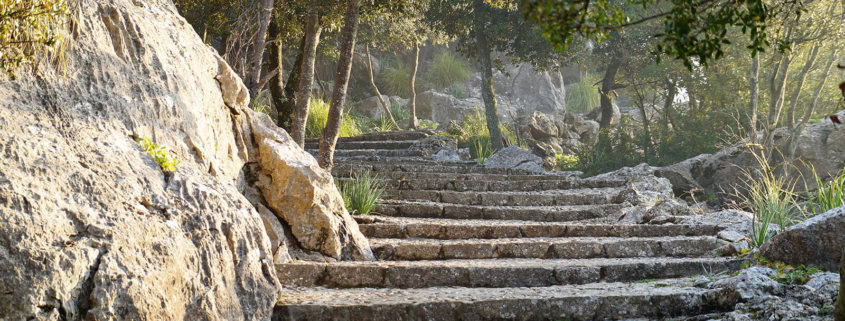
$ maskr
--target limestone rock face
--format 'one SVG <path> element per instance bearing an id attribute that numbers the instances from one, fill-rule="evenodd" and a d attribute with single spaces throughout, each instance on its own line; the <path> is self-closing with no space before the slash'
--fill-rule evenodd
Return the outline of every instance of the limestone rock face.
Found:
<path id="1" fill-rule="evenodd" d="M 81 5 L 63 76 L 45 65 L 38 78 L 27 72 L 19 72 L 15 80 L 0 74 L 0 310 L 0 320 L 268 320 L 281 288 L 272 262 L 289 260 L 283 222 L 263 219 L 253 202 L 240 190 L 245 184 L 244 164 L 259 161 L 246 108 L 249 97 L 243 83 L 166 0 L 96 0 Z M 133 139 L 146 138 L 163 147 L 182 164 L 166 175 L 152 157 Z M 327 235 L 318 246 L 334 253 L 347 248 L 358 227 L 336 218 L 340 239 Z M 322 196 L 327 204 L 340 197 L 326 191 Z M 279 158 L 301 160 L 294 150 Z M 305 236 L 303 244 L 315 244 Z"/>
<path id="2" fill-rule="evenodd" d="M 532 135 L 536 139 L 540 139 L 550 137 L 558 137 L 558 128 L 553 119 L 546 115 L 539 112 L 535 111 L 528 126 Z"/>
<path id="3" fill-rule="evenodd" d="M 772 260 L 782 261 L 789 264 L 800 264 L 824 267 L 831 271 L 837 271 L 840 267 L 840 260 L 845 241 L 845 206 L 841 206 L 797 224 L 789 228 L 785 231 L 773 237 L 761 248 L 761 255 Z"/>
<path id="4" fill-rule="evenodd" d="M 430 90 L 416 95 L 416 117 L 422 119 L 429 119 L 439 124 L 444 125 L 448 124 L 450 121 L 455 120 L 461 121 L 466 116 L 478 109 L 483 109 L 483 102 L 479 99 L 474 98 L 464 99 L 457 99 L 450 95 L 437 92 L 438 91 Z"/>
<path id="5" fill-rule="evenodd" d="M 346 210 L 341 196 L 336 188 L 331 174 L 318 166 L 316 160 L 296 144 L 288 134 L 274 125 L 268 116 L 247 110 L 251 122 L 252 130 L 257 147 L 258 162 L 262 170 L 256 185 L 261 191 L 270 208 L 289 224 L 293 234 L 304 249 L 318 252 L 336 258 L 360 260 L 374 260 L 372 252 L 366 239 L 360 232 L 357 224 Z"/>
<path id="6" fill-rule="evenodd" d="M 503 168 L 527 170 L 537 172 L 545 172 L 542 166 L 543 160 L 539 157 L 516 146 L 510 146 L 498 151 L 492 155 L 490 157 L 484 164 L 485 167 L 492 168 Z"/>
<path id="7" fill-rule="evenodd" d="M 357 112 L 364 116 L 371 118 L 379 118 L 385 115 L 381 102 L 377 96 L 373 96 L 368 98 L 350 105 L 349 104 L 348 108 Z M 390 104 L 391 103 L 390 97 L 383 95 L 382 96 L 383 99 Z"/>

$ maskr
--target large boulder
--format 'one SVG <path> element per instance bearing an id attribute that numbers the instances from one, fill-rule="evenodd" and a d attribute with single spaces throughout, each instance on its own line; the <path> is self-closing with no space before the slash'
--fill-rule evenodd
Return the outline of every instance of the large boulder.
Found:
<path id="1" fill-rule="evenodd" d="M 0 319 L 7 320 L 189 320 L 269 320 L 277 297 L 283 294 L 273 262 L 283 263 L 291 258 L 284 250 L 300 241 L 288 242 L 287 227 L 259 204 L 278 204 L 264 192 L 251 199 L 244 195 L 252 181 L 244 165 L 262 163 L 258 171 L 274 171 L 265 164 L 292 160 L 307 163 L 300 150 L 276 148 L 265 140 L 255 143 L 247 89 L 230 68 L 178 13 L 170 0 L 100 0 L 79 6 L 75 30 L 67 52 L 64 74 L 58 74 L 45 64 L 37 76 L 25 71 L 17 72 L 17 80 L 0 74 L 0 266 Z M 357 244 L 355 225 L 336 218 L 338 237 L 324 236 L 321 243 L 304 236 L 305 245 L 318 244 L 319 250 L 334 254 L 337 248 L 354 249 Z M 146 137 L 182 162 L 173 172 L 164 173 L 153 157 L 133 139 Z M 300 177 L 292 177 L 292 188 L 325 190 L 322 203 L 337 202 L 328 180 L 307 187 Z M 284 195 L 294 190 L 276 190 Z M 335 215 L 336 207 L 325 209 Z M 312 211 L 299 215 L 317 215 Z"/>
<path id="2" fill-rule="evenodd" d="M 498 71 L 493 76 L 494 91 L 499 102 L 498 107 L 499 114 L 506 118 L 513 117 L 517 120 L 527 120 L 536 112 L 544 114 L 555 120 L 561 120 L 565 112 L 565 90 L 557 73 L 545 72 L 539 72 L 527 63 L 509 67 L 506 73 Z M 480 87 L 480 77 L 475 77 L 472 83 L 472 87 Z"/>
<path id="3" fill-rule="evenodd" d="M 379 118 L 386 115 L 382 106 L 381 100 L 377 96 L 373 96 L 368 98 L 350 105 L 346 107 L 351 111 L 353 111 L 370 118 Z M 390 97 L 382 94 L 382 98 L 389 104 L 391 103 Z"/>
<path id="4" fill-rule="evenodd" d="M 535 111 L 530 120 L 528 126 L 528 128 L 533 138 L 537 140 L 550 137 L 558 137 L 559 132 L 558 127 L 555 123 L 554 119 L 545 114 Z"/>
<path id="5" fill-rule="evenodd" d="M 457 99 L 450 95 L 441 93 L 433 90 L 430 90 L 417 95 L 415 108 L 416 112 L 416 117 L 422 119 L 429 119 L 441 125 L 445 125 L 454 120 L 462 120 L 468 115 L 483 107 L 483 102 L 477 98 L 461 99 Z"/>
<path id="6" fill-rule="evenodd" d="M 657 176 L 666 178 L 671 182 L 674 194 L 678 197 L 690 196 L 699 201 L 705 200 L 705 195 L 703 187 L 696 181 L 692 174 L 691 169 L 699 165 L 710 155 L 704 154 L 675 164 L 657 169 L 655 173 Z"/>
<path id="7" fill-rule="evenodd" d="M 840 267 L 840 260 L 845 242 L 845 206 L 840 206 L 789 228 L 785 231 L 773 237 L 761 247 L 761 254 L 768 259 L 780 261 L 790 264 L 799 264 L 824 267 L 831 271 L 838 271 Z"/>

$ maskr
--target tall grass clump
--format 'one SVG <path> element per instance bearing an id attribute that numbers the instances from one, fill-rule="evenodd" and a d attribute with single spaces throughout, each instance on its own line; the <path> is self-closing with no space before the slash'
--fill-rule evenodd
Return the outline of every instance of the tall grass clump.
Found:
<path id="1" fill-rule="evenodd" d="M 374 209 L 381 204 L 380 200 L 385 188 L 384 184 L 380 178 L 376 175 L 372 175 L 369 171 L 358 173 L 353 173 L 351 179 L 340 181 L 338 185 L 346 207 L 351 214 L 371 214 Z"/>
<path id="2" fill-rule="evenodd" d="M 736 194 L 742 202 L 741 206 L 750 210 L 755 215 L 751 225 L 751 234 L 749 238 L 753 247 L 760 247 L 776 233 L 770 229 L 774 224 L 781 232 L 796 222 L 801 212 L 795 201 L 795 195 L 794 191 L 795 183 L 789 181 L 785 178 L 776 176 L 765 155 L 759 155 L 752 150 L 752 153 L 761 167 L 746 173 L 747 178 L 743 179 L 742 186 L 745 190 L 744 194 L 738 190 Z"/>
<path id="3" fill-rule="evenodd" d="M 461 85 L 466 83 L 473 71 L 471 67 L 468 63 L 447 50 L 440 50 L 435 56 L 426 75 L 426 81 L 431 84 L 436 88 L 445 88 L 454 85 Z"/>
<path id="4" fill-rule="evenodd" d="M 410 67 L 397 60 L 392 61 L 386 61 L 385 66 L 381 72 L 381 81 L 384 85 L 386 95 L 394 95 L 407 98 L 410 94 L 409 81 L 410 83 L 411 72 Z"/>
<path id="5" fill-rule="evenodd" d="M 585 73 L 580 77 L 579 81 L 567 89 L 567 95 L 565 101 L 567 111 L 574 113 L 586 113 L 596 106 L 600 104 L 600 97 L 595 83 L 599 81 L 598 77 L 596 75 L 589 73 Z"/>
<path id="6" fill-rule="evenodd" d="M 818 214 L 823 213 L 840 206 L 845 205 L 845 170 L 843 170 L 829 182 L 824 183 L 814 171 L 813 173 L 818 186 L 818 190 L 810 194 L 810 209 L 813 214 Z"/>
<path id="7" fill-rule="evenodd" d="M 306 123 L 306 137 L 312 138 L 316 138 L 320 136 L 321 132 L 325 126 L 327 121 L 330 103 L 315 97 L 311 102 Z M 344 115 L 341 125 L 339 137 L 345 137 L 358 136 L 362 133 L 355 117 L 354 117 L 348 113 Z"/>
<path id="8" fill-rule="evenodd" d="M 0 0 L 0 68 L 12 77 L 15 77 L 14 70 L 25 65 L 36 67 L 40 61 L 47 61 L 62 67 L 68 46 L 65 32 L 70 21 L 70 9 L 67 1 L 63 0 Z"/>

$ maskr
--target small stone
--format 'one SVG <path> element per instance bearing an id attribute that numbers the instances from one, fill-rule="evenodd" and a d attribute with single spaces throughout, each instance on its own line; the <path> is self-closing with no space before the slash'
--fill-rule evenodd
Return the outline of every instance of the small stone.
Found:
<path id="1" fill-rule="evenodd" d="M 731 242 L 738 242 L 743 240 L 747 237 L 735 231 L 725 230 L 727 231 L 723 231 L 719 232 L 717 236 L 722 239 Z"/>

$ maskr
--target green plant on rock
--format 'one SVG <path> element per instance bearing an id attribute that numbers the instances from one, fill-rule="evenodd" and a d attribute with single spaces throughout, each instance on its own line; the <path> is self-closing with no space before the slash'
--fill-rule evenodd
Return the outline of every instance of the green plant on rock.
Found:
<path id="1" fill-rule="evenodd" d="M 0 0 L 0 67 L 14 78 L 13 70 L 25 65 L 35 65 L 38 58 L 46 58 L 55 63 L 61 62 L 64 56 L 66 45 L 63 34 L 69 19 L 69 11 L 67 2 L 63 0 Z"/>
<path id="2" fill-rule="evenodd" d="M 466 83 L 473 71 L 468 63 L 447 50 L 440 50 L 435 56 L 425 77 L 425 79 L 437 89 L 449 87 L 453 85 L 461 85 Z"/>
<path id="3" fill-rule="evenodd" d="M 142 147 L 146 151 L 151 155 L 161 168 L 163 172 L 175 171 L 175 167 L 181 163 L 174 158 L 176 157 L 169 156 L 165 147 L 154 144 L 148 137 L 144 137 L 142 138 L 137 138 L 136 140 Z"/>
<path id="4" fill-rule="evenodd" d="M 781 232 L 797 221 L 797 217 L 802 213 L 795 201 L 794 181 L 789 181 L 783 177 L 779 177 L 775 174 L 764 153 L 757 153 L 756 147 L 750 147 L 749 151 L 756 159 L 759 167 L 746 173 L 746 178 L 742 179 L 742 185 L 744 192 L 736 191 L 736 195 L 742 201 L 739 207 L 748 209 L 755 215 L 751 225 L 751 233 L 749 237 L 751 245 L 758 248 L 777 233 L 770 228 L 775 224 Z"/>
<path id="5" fill-rule="evenodd" d="M 753 259 L 743 264 L 741 268 L 745 269 L 755 265 L 760 266 L 764 266 L 776 270 L 776 275 L 769 277 L 773 280 L 777 281 L 782 284 L 790 284 L 801 285 L 805 284 L 811 280 L 813 275 L 817 273 L 824 272 L 824 270 L 813 267 L 809 267 L 799 264 L 795 266 L 778 261 L 774 262 L 770 261 L 764 257 L 755 254 Z"/>
<path id="6" fill-rule="evenodd" d="M 555 156 L 557 161 L 558 165 L 562 171 L 569 171 L 576 170 L 578 167 L 579 159 L 577 155 L 571 155 L 565 154 L 561 152 L 556 152 Z"/>
<path id="7" fill-rule="evenodd" d="M 482 137 L 474 140 L 470 146 L 470 153 L 473 158 L 475 158 L 479 165 L 483 165 L 489 158 L 493 153 L 489 137 Z"/>
<path id="8" fill-rule="evenodd" d="M 845 170 L 843 170 L 829 182 L 825 183 L 819 178 L 817 174 L 813 171 L 818 188 L 819 189 L 810 195 L 810 208 L 813 214 L 818 214 L 826 212 L 834 208 L 845 205 Z"/>
<path id="9" fill-rule="evenodd" d="M 590 73 L 586 73 L 580 76 L 578 81 L 567 89 L 567 95 L 565 101 L 567 111 L 574 113 L 586 113 L 588 112 L 600 104 L 600 96 L 597 88 L 595 85 L 600 79 L 595 75 Z"/>
<path id="10" fill-rule="evenodd" d="M 385 188 L 383 181 L 377 175 L 373 175 L 368 171 L 353 174 L 351 178 L 338 182 L 338 186 L 344 201 L 345 206 L 350 213 L 355 214 L 371 214 L 375 208 L 381 204 L 380 200 Z"/>
<path id="11" fill-rule="evenodd" d="M 384 116 L 378 118 L 372 119 L 369 127 L 371 131 L 378 132 L 382 132 L 398 130 L 398 128 L 392 123 L 388 117 Z"/>
<path id="12" fill-rule="evenodd" d="M 384 85 L 385 89 L 385 94 L 390 95 L 394 95 L 402 97 L 408 97 L 410 93 L 409 82 L 410 82 L 411 72 L 410 67 L 397 60 L 386 61 L 385 66 L 380 74 L 381 81 Z"/>
<path id="13" fill-rule="evenodd" d="M 449 87 L 450 93 L 454 98 L 461 99 L 467 98 L 470 96 L 467 92 L 467 90 L 464 86 L 456 84 L 454 84 Z"/>
<path id="14" fill-rule="evenodd" d="M 394 119 L 398 121 L 400 120 L 404 120 L 410 118 L 410 112 L 407 108 L 397 104 L 393 104 L 391 108 L 391 112 L 394 117 Z"/>

